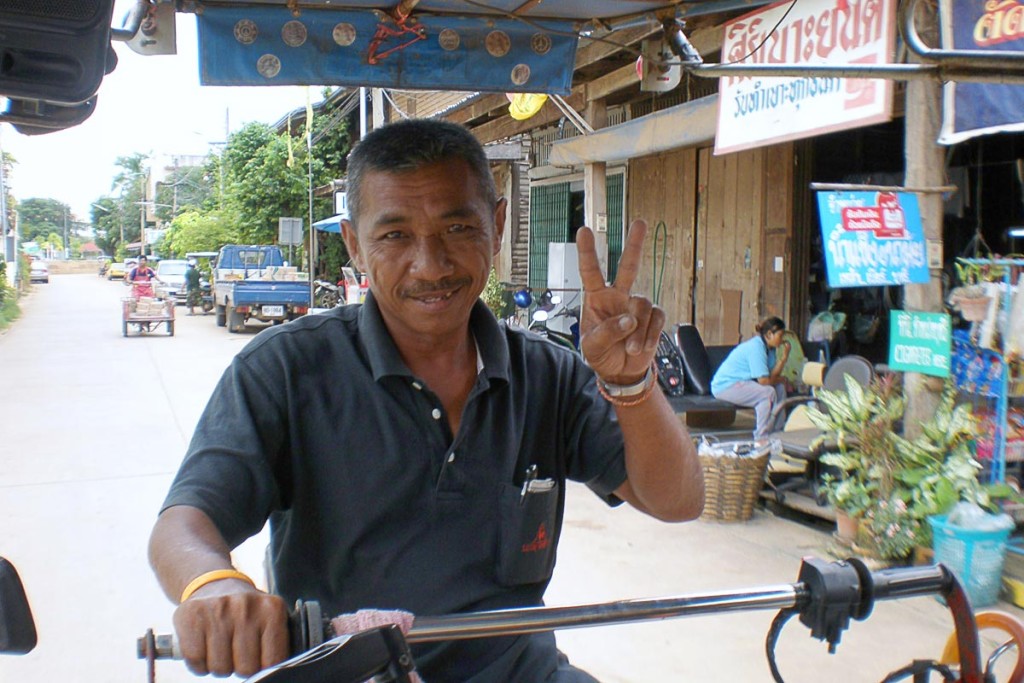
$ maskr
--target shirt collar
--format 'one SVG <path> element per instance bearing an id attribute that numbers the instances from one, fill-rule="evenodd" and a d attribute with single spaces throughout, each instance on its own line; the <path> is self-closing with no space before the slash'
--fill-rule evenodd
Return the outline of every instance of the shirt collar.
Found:
<path id="1" fill-rule="evenodd" d="M 383 376 L 394 375 L 412 377 L 412 373 L 403 361 L 383 320 L 379 307 L 369 291 L 358 315 L 360 335 L 375 381 L 379 381 Z M 477 301 L 471 312 L 469 324 L 476 345 L 477 357 L 477 371 L 488 378 L 508 381 L 509 352 L 506 338 L 501 327 L 494 316 L 482 301 Z"/>

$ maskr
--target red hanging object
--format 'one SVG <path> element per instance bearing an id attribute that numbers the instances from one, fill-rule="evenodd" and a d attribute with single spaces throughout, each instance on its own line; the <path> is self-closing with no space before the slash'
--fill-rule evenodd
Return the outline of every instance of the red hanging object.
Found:
<path id="1" fill-rule="evenodd" d="M 375 34 L 370 43 L 367 60 L 370 65 L 375 65 L 388 56 L 426 38 L 426 28 L 410 17 L 411 9 L 415 2 L 403 2 L 389 14 L 395 25 L 395 29 L 383 22 L 378 24 Z M 384 42 L 391 38 L 398 38 L 407 35 L 413 36 L 408 40 L 382 52 L 378 52 Z"/>

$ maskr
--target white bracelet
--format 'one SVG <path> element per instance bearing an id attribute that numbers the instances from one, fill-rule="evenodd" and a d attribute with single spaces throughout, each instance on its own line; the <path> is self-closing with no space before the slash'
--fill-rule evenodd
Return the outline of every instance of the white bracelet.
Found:
<path id="1" fill-rule="evenodd" d="M 615 384 L 606 382 L 598 378 L 598 382 L 600 386 L 609 396 L 617 398 L 625 398 L 635 396 L 643 393 L 649 389 L 650 385 L 655 379 L 653 367 L 648 367 L 647 371 L 642 379 L 637 383 L 626 385 Z"/>

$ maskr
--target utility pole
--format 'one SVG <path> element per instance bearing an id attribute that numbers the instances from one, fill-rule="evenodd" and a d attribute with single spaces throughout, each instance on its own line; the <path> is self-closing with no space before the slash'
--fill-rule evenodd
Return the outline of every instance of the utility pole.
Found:
<path id="1" fill-rule="evenodd" d="M 146 255 L 146 250 L 145 229 L 146 225 L 145 214 L 145 202 L 140 203 L 140 256 Z"/>
<path id="2" fill-rule="evenodd" d="M 2 237 L 2 252 L 4 261 L 9 262 L 14 261 L 16 252 L 12 246 L 13 242 L 9 243 L 8 238 L 8 232 L 9 228 L 8 221 L 7 193 L 6 188 L 4 170 L 4 157 L 2 147 L 0 147 L 0 237 Z"/>
<path id="3" fill-rule="evenodd" d="M 146 256 L 146 239 L 145 235 L 146 223 L 146 204 L 148 197 L 148 173 L 144 174 L 140 174 L 141 196 L 140 205 L 140 256 Z"/>
<path id="4" fill-rule="evenodd" d="M 907 82 L 905 128 L 905 156 L 906 164 L 905 185 L 915 187 L 936 187 L 943 185 L 944 153 L 936 142 L 940 130 L 942 109 L 940 84 L 933 80 L 913 80 Z M 907 397 L 906 416 L 904 421 L 906 436 L 911 439 L 920 434 L 920 425 L 933 415 L 938 404 L 940 387 L 930 378 L 918 373 L 904 373 L 905 391 Z M 904 289 L 904 308 L 910 311 L 925 312 L 942 312 L 941 272 L 932 270 L 928 284 L 906 285 Z M 943 210 L 941 194 L 930 192 L 919 195 L 919 204 L 925 237 L 929 242 L 942 240 Z M 918 14 L 914 19 L 922 38 L 934 45 L 938 35 L 936 10 L 927 3 L 917 3 Z"/>
<path id="5" fill-rule="evenodd" d="M 64 259 L 68 261 L 70 252 L 69 246 L 68 223 L 69 216 L 68 215 L 68 207 L 65 203 L 64 208 L 64 220 L 63 241 Z"/>

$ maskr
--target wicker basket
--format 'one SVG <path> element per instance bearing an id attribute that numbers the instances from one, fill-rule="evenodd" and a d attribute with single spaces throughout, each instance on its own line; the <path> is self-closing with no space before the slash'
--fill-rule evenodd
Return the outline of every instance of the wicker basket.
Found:
<path id="1" fill-rule="evenodd" d="M 720 447 L 727 444 L 720 444 L 714 449 L 702 449 L 698 456 L 703 470 L 705 486 L 705 504 L 701 519 L 707 521 L 736 522 L 750 519 L 761 488 L 771 453 L 768 447 L 754 449 L 742 455 L 722 451 Z"/>

